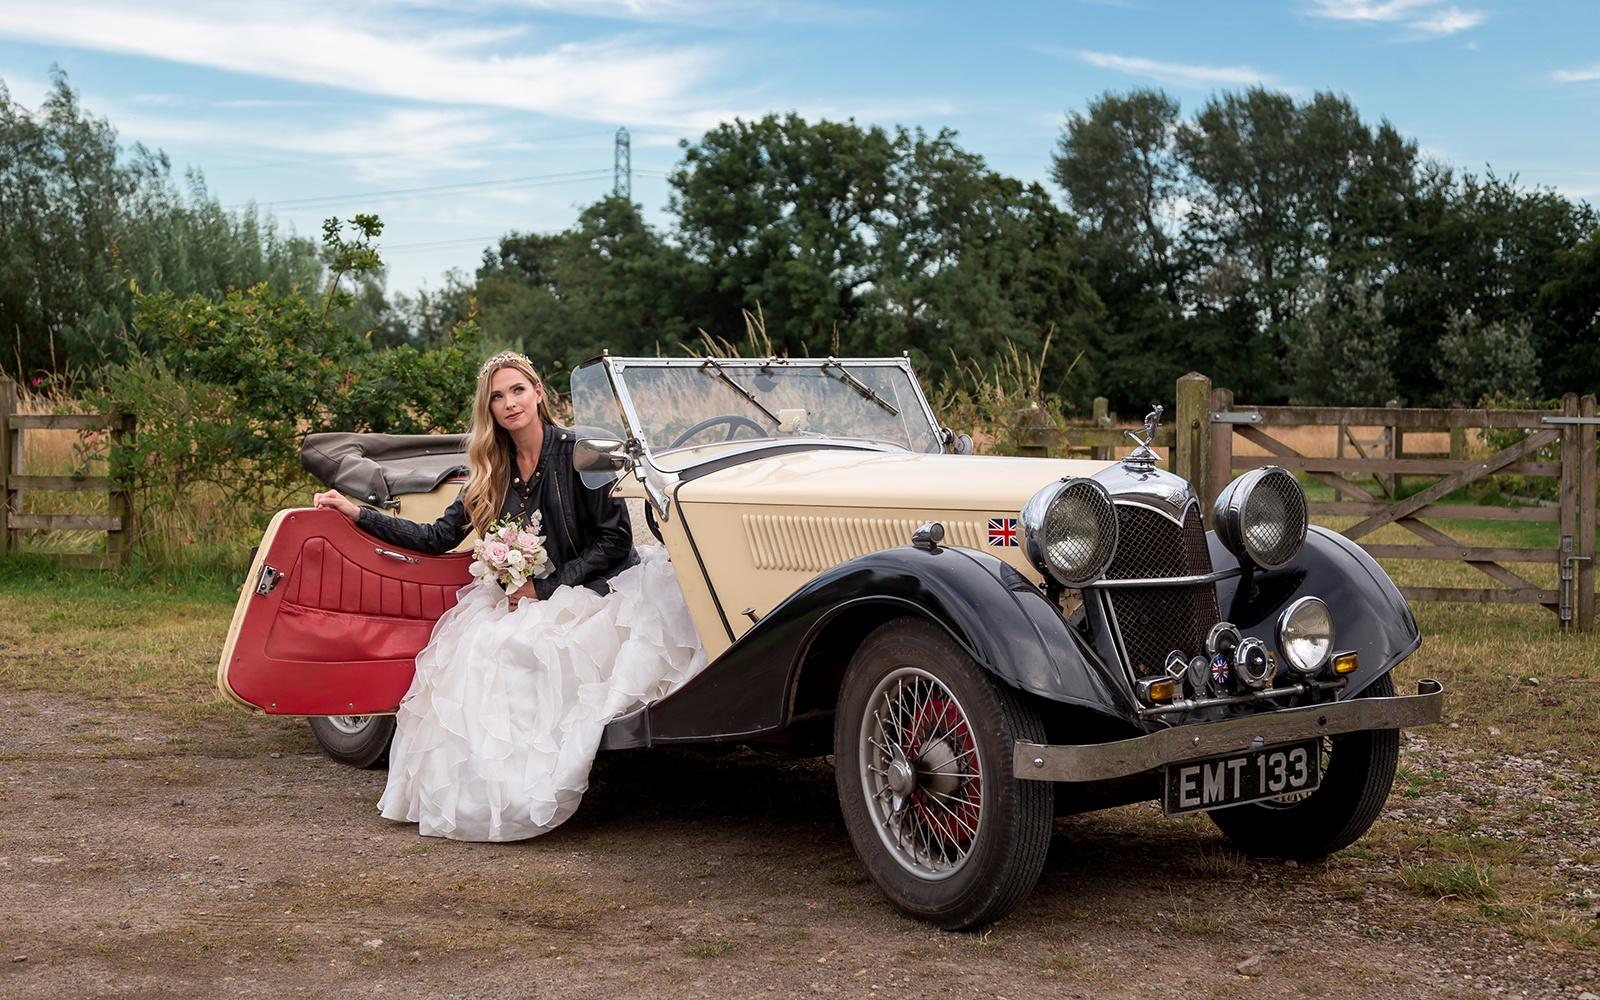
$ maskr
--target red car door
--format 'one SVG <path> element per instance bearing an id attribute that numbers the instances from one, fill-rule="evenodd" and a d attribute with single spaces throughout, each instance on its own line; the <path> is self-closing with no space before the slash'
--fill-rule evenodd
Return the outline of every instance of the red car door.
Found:
<path id="1" fill-rule="evenodd" d="M 298 509 L 279 512 L 269 526 L 241 594 L 219 664 L 219 688 L 233 701 L 275 715 L 361 715 L 393 712 L 410 685 L 416 654 L 426 645 L 436 620 L 455 603 L 458 589 L 470 581 L 468 553 L 432 556 L 394 548 L 362 532 L 334 510 Z"/>

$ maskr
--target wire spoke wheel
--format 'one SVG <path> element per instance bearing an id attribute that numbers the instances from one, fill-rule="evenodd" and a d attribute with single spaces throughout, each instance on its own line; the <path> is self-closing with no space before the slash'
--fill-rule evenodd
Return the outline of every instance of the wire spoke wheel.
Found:
<path id="1" fill-rule="evenodd" d="M 970 856 L 979 834 L 982 811 L 983 762 L 967 714 L 953 693 L 933 675 L 916 667 L 901 667 L 881 680 L 870 696 L 860 729 L 859 755 L 862 783 L 870 799 L 869 811 L 878 834 L 896 862 L 919 879 L 946 879 L 961 869 Z"/>
<path id="2" fill-rule="evenodd" d="M 954 931 L 984 926 L 1010 912 L 1035 885 L 1044 866 L 1053 823 L 1053 787 L 1044 782 L 1019 780 L 1011 774 L 1014 747 L 1017 741 L 1042 742 L 1047 738 L 1042 717 L 1026 699 L 995 681 L 949 633 L 929 621 L 900 617 L 880 624 L 857 646 L 841 685 L 834 719 L 835 775 L 841 809 L 853 846 L 869 877 L 892 905 L 905 914 Z"/>

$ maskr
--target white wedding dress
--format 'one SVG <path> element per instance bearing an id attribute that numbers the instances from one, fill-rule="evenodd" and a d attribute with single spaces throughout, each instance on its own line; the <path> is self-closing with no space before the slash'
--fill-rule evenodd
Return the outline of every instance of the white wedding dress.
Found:
<path id="1" fill-rule="evenodd" d="M 512 611 L 503 593 L 476 581 L 461 590 L 457 604 L 439 619 L 428 645 L 417 656 L 415 677 L 398 710 L 387 783 L 378 808 L 389 819 L 417 823 L 421 835 L 473 841 L 511 841 L 540 835 L 563 823 L 578 808 L 605 724 L 632 708 L 665 696 L 704 668 L 706 660 L 670 563 L 660 546 L 640 547 L 641 562 L 612 579 L 612 594 L 603 597 L 584 587 L 561 587 L 545 601 L 524 601 Z"/>

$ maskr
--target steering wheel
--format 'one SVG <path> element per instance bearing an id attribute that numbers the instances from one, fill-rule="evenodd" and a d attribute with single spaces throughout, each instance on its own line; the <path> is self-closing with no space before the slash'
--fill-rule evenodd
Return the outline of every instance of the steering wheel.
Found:
<path id="1" fill-rule="evenodd" d="M 731 440 L 742 427 L 748 427 L 761 436 L 766 436 L 766 430 L 753 420 L 739 414 L 721 414 L 698 421 L 676 437 L 668 447 L 675 448 L 683 444 L 689 439 L 699 433 L 710 428 L 724 424 L 730 425 L 724 441 Z"/>

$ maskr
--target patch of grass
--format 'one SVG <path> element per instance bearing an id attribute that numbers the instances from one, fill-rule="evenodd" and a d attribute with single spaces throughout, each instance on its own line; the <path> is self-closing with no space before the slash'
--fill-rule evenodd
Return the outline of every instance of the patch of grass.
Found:
<path id="1" fill-rule="evenodd" d="M 0 689 L 11 693 L 37 691 L 78 696 L 126 708 L 149 708 L 189 718 L 221 716 L 214 680 L 217 655 L 228 626 L 237 591 L 216 575 L 99 572 L 67 569 L 44 557 L 21 556 L 0 561 L 0 620 L 22 624 L 0 635 Z M 84 733 L 79 739 L 88 743 L 98 738 Z"/>
<path id="2" fill-rule="evenodd" d="M 678 950 L 686 957 L 705 959 L 711 959 L 725 957 L 733 951 L 733 944 L 725 938 L 713 938 L 686 943 Z"/>
<path id="3" fill-rule="evenodd" d="M 1458 899 L 1475 900 L 1492 903 L 1499 899 L 1499 878 L 1492 864 L 1484 860 L 1456 862 L 1431 860 L 1417 863 L 1402 863 L 1399 873 L 1402 883 L 1414 892 L 1437 899 Z"/>
<path id="4" fill-rule="evenodd" d="M 1040 961 L 1041 970 L 1048 974 L 1071 973 L 1083 968 L 1086 963 L 1082 957 L 1066 953 L 1052 953 L 1042 957 Z"/>

